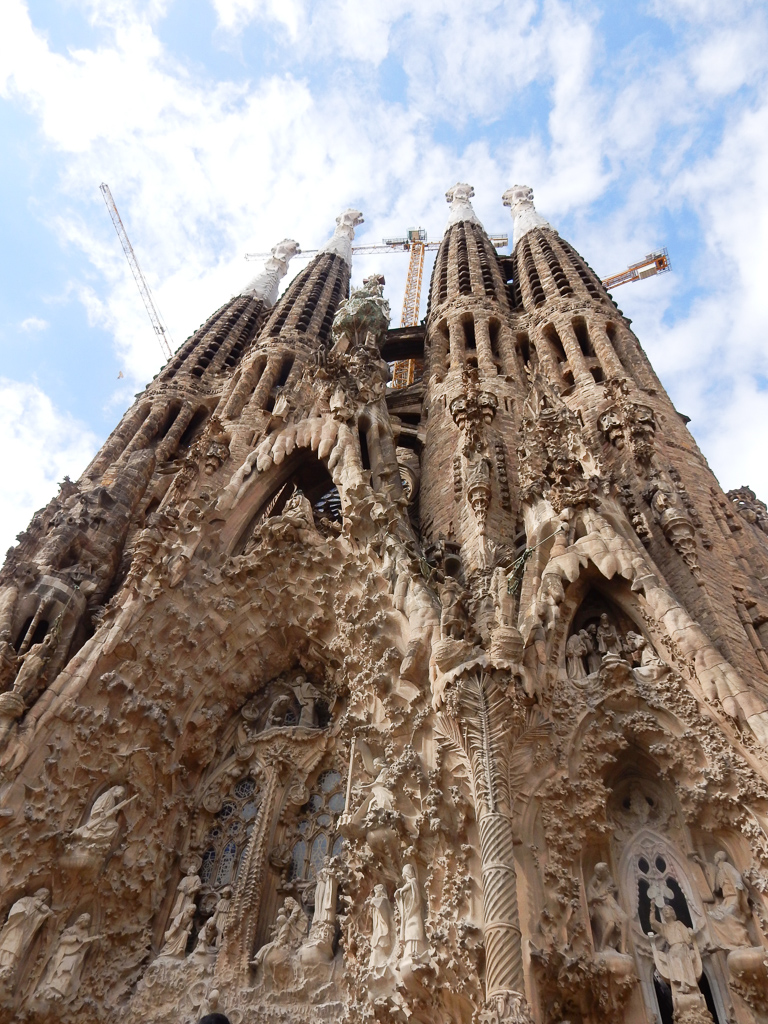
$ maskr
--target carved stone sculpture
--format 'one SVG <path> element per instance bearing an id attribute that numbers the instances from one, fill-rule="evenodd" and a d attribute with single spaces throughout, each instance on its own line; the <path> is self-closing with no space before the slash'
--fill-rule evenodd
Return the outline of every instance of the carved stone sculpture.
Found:
<path id="1" fill-rule="evenodd" d="M 190 864 L 187 868 L 186 873 L 179 883 L 173 906 L 170 915 L 170 920 L 181 914 L 189 905 L 195 906 L 195 898 L 201 887 L 202 883 L 200 877 L 194 864 Z"/>
<path id="2" fill-rule="evenodd" d="M 69 927 L 61 933 L 57 946 L 49 962 L 38 990 L 40 997 L 49 1001 L 68 1001 L 75 996 L 79 987 L 83 964 L 90 945 L 100 940 L 102 935 L 89 935 L 91 920 L 90 914 L 84 913 Z"/>
<path id="3" fill-rule="evenodd" d="M 193 903 L 186 903 L 178 914 L 171 919 L 171 923 L 164 934 L 162 947 L 158 956 L 171 959 L 181 959 L 185 956 L 188 942 L 192 929 L 195 907 Z"/>
<path id="4" fill-rule="evenodd" d="M 702 973 L 702 966 L 700 954 L 693 930 L 678 920 L 672 907 L 665 904 L 661 909 L 661 922 L 652 916 L 651 920 L 652 932 L 648 934 L 652 941 L 654 959 L 659 973 L 670 986 L 674 1004 L 685 1006 L 687 1001 L 681 997 L 698 992 L 698 981 Z M 665 947 L 663 951 L 657 947 L 656 936 L 660 936 Z"/>
<path id="5" fill-rule="evenodd" d="M 292 960 L 307 936 L 308 924 L 306 916 L 299 903 L 292 897 L 287 897 L 277 917 L 271 941 L 260 948 L 252 962 L 253 967 L 261 967 L 264 977 L 279 986 L 281 980 L 293 975 Z"/>
<path id="6" fill-rule="evenodd" d="M 326 857 L 322 866 L 317 873 L 314 902 L 314 914 L 307 939 L 301 949 L 301 959 L 303 963 L 310 963 L 330 961 L 333 954 L 333 944 L 336 928 L 336 905 L 338 882 L 337 868 L 330 857 Z"/>
<path id="7" fill-rule="evenodd" d="M 439 588 L 441 608 L 441 615 L 440 624 L 442 637 L 457 640 L 463 639 L 466 631 L 466 611 L 465 607 L 466 593 L 457 580 L 449 576 Z"/>
<path id="8" fill-rule="evenodd" d="M 395 929 L 392 909 L 386 887 L 380 883 L 374 886 L 373 892 L 367 901 L 370 911 L 372 929 L 370 943 L 371 949 L 368 965 L 369 971 L 375 976 L 381 976 L 387 968 L 393 952 L 395 941 Z"/>
<path id="9" fill-rule="evenodd" d="M 120 829 L 117 815 L 121 809 L 136 799 L 136 796 L 123 800 L 126 790 L 123 786 L 118 785 L 112 787 L 96 799 L 91 808 L 88 818 L 84 824 L 72 831 L 69 845 L 99 850 L 107 850 Z"/>
<path id="10" fill-rule="evenodd" d="M 620 953 L 627 953 L 627 937 L 629 917 L 617 902 L 617 889 L 606 863 L 600 862 L 595 867 L 593 875 L 587 887 L 587 897 L 597 953 L 610 948 Z"/>
<path id="11" fill-rule="evenodd" d="M 421 892 L 413 865 L 406 863 L 403 868 L 402 877 L 402 886 L 395 891 L 395 900 L 399 916 L 400 961 L 419 961 L 427 956 L 428 945 L 425 932 Z"/>
<path id="12" fill-rule="evenodd" d="M 710 926 L 718 944 L 729 950 L 752 945 L 747 926 L 750 916 L 745 883 L 740 872 L 728 859 L 727 855 L 723 850 L 715 853 L 712 889 L 721 898 L 718 906 L 708 912 Z"/>
<path id="13" fill-rule="evenodd" d="M 47 888 L 40 888 L 34 895 L 23 897 L 15 902 L 11 907 L 5 924 L 0 932 L 0 983 L 7 988 L 12 988 L 18 968 L 29 950 L 37 933 L 51 913 L 48 903 L 51 894 Z"/>

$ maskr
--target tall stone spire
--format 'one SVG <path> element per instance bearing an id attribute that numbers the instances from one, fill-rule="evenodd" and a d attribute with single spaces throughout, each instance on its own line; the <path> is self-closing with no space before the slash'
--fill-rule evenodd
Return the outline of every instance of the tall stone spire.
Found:
<path id="1" fill-rule="evenodd" d="M 253 278 L 239 294 L 243 296 L 248 296 L 262 300 L 266 309 L 271 307 L 276 303 L 279 283 L 286 276 L 290 259 L 302 252 L 297 242 L 291 239 L 284 239 L 271 249 L 271 256 L 266 260 L 262 271 Z"/>
<path id="2" fill-rule="evenodd" d="M 466 222 L 481 225 L 481 221 L 475 212 L 470 201 L 475 194 L 473 186 L 465 183 L 458 183 L 445 193 L 447 201 L 450 205 L 450 212 L 446 227 L 446 232 L 454 225 L 462 222 Z"/>
<path id="3" fill-rule="evenodd" d="M 352 208 L 347 208 L 336 219 L 336 228 L 330 240 L 320 249 L 320 253 L 331 253 L 341 256 L 350 267 L 352 262 L 352 245 L 355 235 L 355 228 L 365 221 L 361 212 Z"/>
<path id="4" fill-rule="evenodd" d="M 513 251 L 522 237 L 530 231 L 536 228 L 542 228 L 554 230 L 546 219 L 540 216 L 534 207 L 533 198 L 533 190 L 528 186 L 515 185 L 503 193 L 502 198 L 504 205 L 510 208 L 514 224 L 513 243 L 512 247 Z"/>

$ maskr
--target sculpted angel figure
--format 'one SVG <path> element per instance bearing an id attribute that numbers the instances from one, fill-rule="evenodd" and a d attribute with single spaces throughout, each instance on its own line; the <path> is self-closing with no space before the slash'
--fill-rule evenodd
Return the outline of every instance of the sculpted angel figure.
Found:
<path id="1" fill-rule="evenodd" d="M 117 820 L 117 812 L 137 797 L 133 796 L 127 800 L 122 800 L 126 792 L 124 786 L 116 785 L 97 798 L 92 807 L 87 821 L 81 826 L 72 832 L 72 837 L 76 837 L 89 845 L 107 846 L 119 830 L 119 824 Z"/>
<path id="2" fill-rule="evenodd" d="M 669 984 L 673 993 L 673 1000 L 678 995 L 698 991 L 698 981 L 702 973 L 702 965 L 700 955 L 693 930 L 677 919 L 674 909 L 666 904 L 661 910 L 661 922 L 657 921 L 654 915 L 650 918 L 653 931 L 648 934 L 652 941 L 655 962 L 660 974 Z M 656 936 L 662 937 L 667 948 L 663 953 L 657 947 Z"/>
<path id="3" fill-rule="evenodd" d="M 357 745 L 369 775 L 373 776 L 373 782 L 360 784 L 356 787 L 358 791 L 370 791 L 369 795 L 363 802 L 351 820 L 359 824 L 371 811 L 395 812 L 395 802 L 390 780 L 390 766 L 382 757 L 372 758 L 370 750 L 365 742 L 359 741 Z"/>
<path id="4" fill-rule="evenodd" d="M 91 914 L 85 913 L 78 917 L 74 924 L 64 930 L 60 937 L 55 951 L 48 964 L 39 992 L 42 998 L 54 1001 L 64 1001 L 75 995 L 79 986 L 84 959 L 91 944 L 100 940 L 102 935 L 89 935 Z"/>

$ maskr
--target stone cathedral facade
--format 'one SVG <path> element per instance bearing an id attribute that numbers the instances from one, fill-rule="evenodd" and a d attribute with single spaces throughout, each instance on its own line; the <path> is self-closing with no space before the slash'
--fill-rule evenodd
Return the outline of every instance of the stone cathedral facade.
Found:
<path id="1" fill-rule="evenodd" d="M 450 214 L 432 275 L 426 319 L 420 327 L 390 329 L 383 277 L 373 275 L 349 292 L 356 210 L 341 213 L 332 239 L 277 297 L 296 242 L 280 242 L 259 277 L 209 318 L 141 394 L 77 483 L 67 480 L 10 550 L 0 582 L 0 1021 L 189 1024 L 216 1010 L 235 1024 L 471 1024 L 750 1024 L 768 1019 L 768 510 L 747 487 L 724 495 L 623 316 L 586 262 L 534 209 L 530 188 L 513 187 L 503 197 L 514 218 L 514 252 L 499 258 L 472 207 L 469 185 L 449 190 Z M 424 361 L 416 383 L 393 390 L 389 365 L 400 358 Z"/>

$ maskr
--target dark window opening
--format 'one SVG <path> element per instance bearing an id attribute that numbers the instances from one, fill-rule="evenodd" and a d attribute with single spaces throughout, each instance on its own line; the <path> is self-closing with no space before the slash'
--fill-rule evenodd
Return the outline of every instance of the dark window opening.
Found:
<path id="1" fill-rule="evenodd" d="M 642 878 L 638 884 L 638 914 L 643 931 L 646 935 L 651 932 L 651 902 L 648 893 L 650 883 Z"/>
<path id="2" fill-rule="evenodd" d="M 500 324 L 496 320 L 491 320 L 488 325 L 492 355 L 497 359 L 499 358 L 499 350 Z"/>
<path id="3" fill-rule="evenodd" d="M 157 439 L 160 440 L 166 436 L 176 419 L 180 410 L 180 405 L 172 405 L 169 410 L 165 420 L 157 435 Z"/>
<path id="4" fill-rule="evenodd" d="M 658 972 L 654 968 L 653 980 L 655 993 L 659 1011 L 659 1016 L 660 1024 L 674 1024 L 674 1017 L 672 996 L 670 988 L 664 980 L 659 976 Z"/>
<path id="5" fill-rule="evenodd" d="M 674 894 L 672 901 L 666 900 L 673 909 L 678 920 L 690 928 L 693 928 L 693 924 L 686 899 L 677 881 L 672 877 L 666 878 L 666 885 Z"/>
<path id="6" fill-rule="evenodd" d="M 179 441 L 178 448 L 182 449 L 187 447 L 195 434 L 206 420 L 208 416 L 208 410 L 204 407 L 197 410 L 190 421 Z"/>
<path id="7" fill-rule="evenodd" d="M 573 319 L 572 323 L 573 329 L 583 355 L 586 357 L 595 357 L 595 352 L 590 338 L 586 322 L 581 316 Z"/>
<path id="8" fill-rule="evenodd" d="M 604 380 L 604 375 L 601 367 L 594 366 L 589 369 L 595 382 L 598 383 L 602 383 Z"/>
<path id="9" fill-rule="evenodd" d="M 516 345 L 524 366 L 530 365 L 531 361 L 531 349 L 529 336 L 525 333 L 521 333 L 516 335 Z"/>
<path id="10" fill-rule="evenodd" d="M 280 388 L 284 386 L 287 381 L 294 363 L 294 355 L 289 355 L 284 358 L 281 367 L 280 374 L 275 384 L 275 388 Z"/>
<path id="11" fill-rule="evenodd" d="M 557 359 L 561 362 L 567 362 L 567 357 L 561 339 L 554 325 L 549 323 L 544 329 L 544 335 L 551 345 L 554 350 Z"/>
<path id="12" fill-rule="evenodd" d="M 472 318 L 469 317 L 461 321 L 464 331 L 465 351 L 476 351 L 476 339 L 474 322 Z"/>
<path id="13" fill-rule="evenodd" d="M 369 452 L 366 435 L 367 427 L 360 422 L 358 425 L 358 434 L 360 447 L 362 468 L 367 471 L 371 471 L 371 465 Z"/>
<path id="14" fill-rule="evenodd" d="M 708 1009 L 713 1019 L 717 1024 L 721 1024 L 721 1018 L 717 1011 L 710 984 L 705 971 L 703 972 L 699 984 L 699 988 L 705 1000 Z"/>
<path id="15" fill-rule="evenodd" d="M 27 651 L 36 644 L 41 643 L 45 638 L 49 629 L 49 621 L 46 619 L 40 619 L 36 626 L 30 641 L 27 647 Z M 33 618 L 29 617 L 25 622 L 18 636 L 15 646 L 17 651 L 20 649 L 33 622 Z"/>

